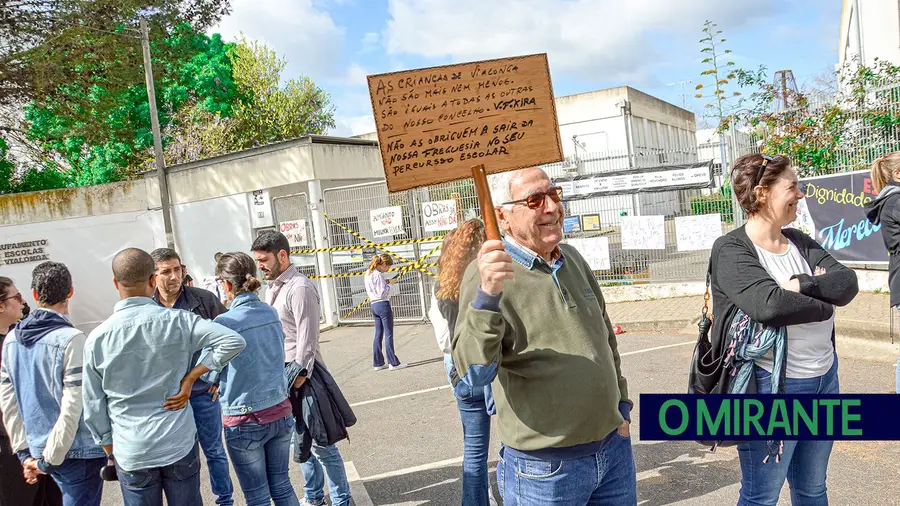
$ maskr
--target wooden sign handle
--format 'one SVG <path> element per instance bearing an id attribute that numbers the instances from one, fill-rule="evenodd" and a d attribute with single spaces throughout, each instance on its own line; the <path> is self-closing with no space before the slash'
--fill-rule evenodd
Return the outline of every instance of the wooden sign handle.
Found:
<path id="1" fill-rule="evenodd" d="M 480 164 L 472 167 L 472 174 L 485 226 L 487 238 L 490 240 L 500 240 L 501 238 L 495 211 L 490 192 L 484 165 Z"/>

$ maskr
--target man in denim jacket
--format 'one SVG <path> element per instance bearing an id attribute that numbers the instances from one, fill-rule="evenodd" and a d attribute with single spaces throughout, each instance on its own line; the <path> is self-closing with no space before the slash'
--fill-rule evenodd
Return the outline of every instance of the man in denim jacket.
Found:
<path id="1" fill-rule="evenodd" d="M 68 303 L 74 292 L 70 272 L 63 263 L 45 262 L 34 268 L 32 286 L 34 299 L 38 301 L 38 308 L 19 324 L 6 340 L 3 349 L 3 359 L 0 369 L 0 404 L 13 445 L 23 463 L 27 480 L 33 484 L 39 474 L 49 474 L 59 486 L 66 506 L 99 506 L 102 493 L 100 470 L 106 463 L 103 449 L 95 443 L 83 420 L 82 383 L 82 366 L 85 335 L 68 321 Z"/>

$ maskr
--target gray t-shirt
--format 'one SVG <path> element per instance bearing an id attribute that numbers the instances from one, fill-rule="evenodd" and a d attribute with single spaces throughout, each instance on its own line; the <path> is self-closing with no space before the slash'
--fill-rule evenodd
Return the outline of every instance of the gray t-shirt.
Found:
<path id="1" fill-rule="evenodd" d="M 834 326 L 834 317 L 821 322 L 787 326 L 788 341 L 787 366 L 786 374 L 788 378 L 811 378 L 821 376 L 827 373 L 833 365 L 834 353 L 831 338 Z M 813 275 L 810 266 L 794 244 L 789 241 L 789 249 L 784 253 L 778 254 L 767 251 L 755 245 L 761 264 L 773 279 L 781 285 L 797 274 Z M 764 369 L 771 372 L 774 366 L 773 353 L 771 352 L 765 357 L 757 361 L 758 365 Z"/>

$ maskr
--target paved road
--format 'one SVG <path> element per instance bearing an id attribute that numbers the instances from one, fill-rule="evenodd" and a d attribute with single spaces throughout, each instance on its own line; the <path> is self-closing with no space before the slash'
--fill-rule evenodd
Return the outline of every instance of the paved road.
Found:
<path id="1" fill-rule="evenodd" d="M 446 384 L 441 357 L 429 326 L 402 326 L 397 329 L 398 356 L 413 366 L 403 371 L 372 372 L 370 361 L 372 328 L 340 328 L 322 334 L 322 346 L 326 361 L 355 409 L 359 422 L 351 431 L 351 441 L 339 445 L 350 472 L 361 478 L 353 483 L 356 506 L 380 505 L 460 505 L 461 427 L 455 402 Z M 708 505 L 735 504 L 741 477 L 735 449 L 721 449 L 714 455 L 692 442 L 648 442 L 639 440 L 640 409 L 635 414 L 635 446 L 640 504 L 650 506 L 673 504 Z M 831 505 L 900 505 L 900 442 L 837 443 L 830 462 L 829 485 Z M 620 337 L 623 366 L 633 395 L 640 393 L 682 391 L 687 381 L 687 367 L 692 349 L 690 336 L 626 333 Z M 840 362 L 841 388 L 845 392 L 891 393 L 894 379 L 893 357 L 883 356 L 880 361 L 844 359 Z M 115 485 L 105 491 L 104 505 L 121 504 L 121 495 Z M 292 468 L 292 481 L 301 494 L 303 479 L 298 465 Z M 204 469 L 204 503 L 214 504 Z M 498 445 L 494 432 L 491 455 L 492 469 L 495 463 Z M 784 487 L 782 504 L 789 504 L 788 487 Z M 238 490 L 235 503 L 245 504 Z"/>

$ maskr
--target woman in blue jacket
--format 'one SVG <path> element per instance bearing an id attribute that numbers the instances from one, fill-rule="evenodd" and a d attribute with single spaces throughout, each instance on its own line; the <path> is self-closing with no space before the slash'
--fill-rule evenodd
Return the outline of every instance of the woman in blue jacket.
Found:
<path id="1" fill-rule="evenodd" d="M 259 300 L 255 293 L 261 285 L 255 276 L 256 268 L 253 258 L 242 252 L 222 254 L 217 263 L 216 276 L 230 302 L 230 311 L 217 317 L 215 321 L 239 333 L 246 340 L 246 347 L 223 371 L 220 380 L 220 403 L 222 407 L 226 446 L 245 498 L 246 504 L 250 506 L 274 504 L 278 506 L 298 506 L 299 502 L 288 475 L 293 424 L 292 409 L 283 375 L 285 362 L 283 345 L 284 335 L 279 317 L 275 309 Z"/>

